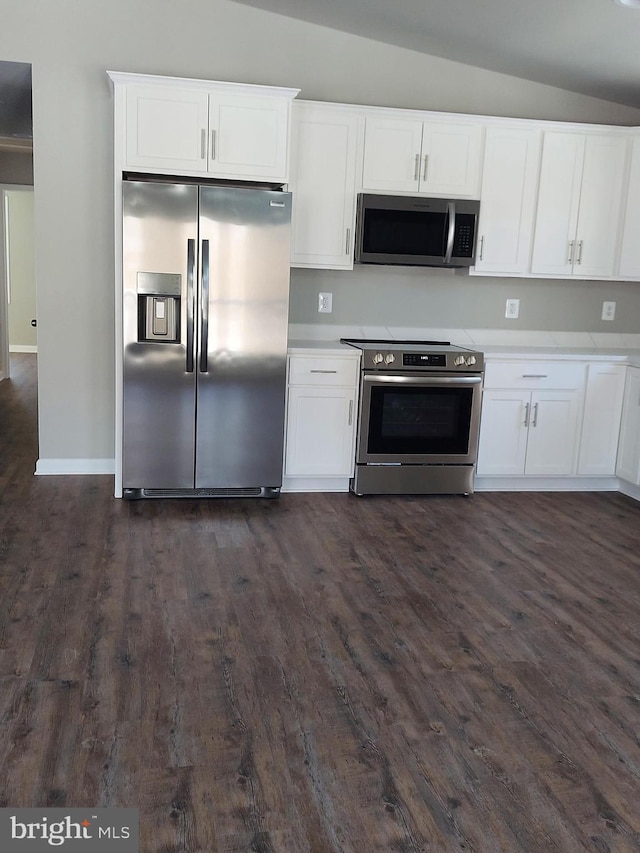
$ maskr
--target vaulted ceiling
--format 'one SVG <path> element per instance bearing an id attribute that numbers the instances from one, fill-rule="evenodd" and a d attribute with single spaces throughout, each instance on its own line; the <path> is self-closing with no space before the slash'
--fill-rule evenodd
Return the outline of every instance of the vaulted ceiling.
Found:
<path id="1" fill-rule="evenodd" d="M 627 3 L 640 7 L 639 0 L 455 0 L 304 0 L 235 0 L 244 4 L 308 22 L 439 57 L 640 108 L 640 8 L 629 8 L 620 4 Z M 0 147 L 17 149 L 30 145 L 32 133 L 31 95 L 31 66 L 27 63 L 0 61 Z"/>
<path id="2" fill-rule="evenodd" d="M 633 9 L 619 4 L 624 2 L 640 7 L 640 0 L 320 0 L 239 0 L 239 2 L 294 18 L 428 54 L 640 108 L 640 8 Z"/>

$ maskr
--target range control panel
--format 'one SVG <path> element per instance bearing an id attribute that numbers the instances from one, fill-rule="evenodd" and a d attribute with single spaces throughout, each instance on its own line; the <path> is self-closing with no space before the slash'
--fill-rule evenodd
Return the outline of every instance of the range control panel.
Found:
<path id="1" fill-rule="evenodd" d="M 441 367 L 446 368 L 447 364 L 446 354 L 433 354 L 403 353 L 402 362 L 403 366 L 420 367 Z"/>
<path id="2" fill-rule="evenodd" d="M 341 342 L 362 350 L 362 369 L 380 371 L 408 371 L 441 372 L 450 371 L 453 375 L 461 372 L 474 373 L 483 373 L 484 359 L 482 352 L 474 351 L 445 342 L 399 341 L 383 341 L 342 338 Z"/>

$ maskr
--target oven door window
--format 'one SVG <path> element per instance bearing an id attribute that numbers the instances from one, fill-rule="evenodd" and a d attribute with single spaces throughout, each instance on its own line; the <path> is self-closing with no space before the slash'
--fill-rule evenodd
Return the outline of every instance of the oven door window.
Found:
<path id="1" fill-rule="evenodd" d="M 367 454 L 392 456 L 443 455 L 465 455 L 469 453 L 470 425 L 474 391 L 473 387 L 406 387 L 372 386 L 371 392 L 367 446 Z"/>

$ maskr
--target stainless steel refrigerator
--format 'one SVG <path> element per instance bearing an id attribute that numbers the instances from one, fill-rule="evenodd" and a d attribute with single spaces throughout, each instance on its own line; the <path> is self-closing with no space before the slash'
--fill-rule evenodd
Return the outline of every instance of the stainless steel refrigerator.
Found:
<path id="1" fill-rule="evenodd" d="M 123 182 L 123 495 L 128 498 L 159 497 L 277 496 L 282 480 L 289 276 L 290 193 L 273 190 L 135 180 Z"/>

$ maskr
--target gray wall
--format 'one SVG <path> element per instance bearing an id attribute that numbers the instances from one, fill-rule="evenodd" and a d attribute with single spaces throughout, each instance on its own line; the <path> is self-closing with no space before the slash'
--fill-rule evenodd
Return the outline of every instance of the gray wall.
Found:
<path id="1" fill-rule="evenodd" d="M 292 271 L 290 308 L 291 323 L 339 325 L 400 326 L 458 329 L 495 329 L 640 333 L 640 282 L 603 282 L 576 280 L 547 280 L 475 276 L 464 273 L 431 269 L 361 266 L 349 272 L 299 269 Z M 317 313 L 318 292 L 332 292 L 333 311 L 330 315 Z M 505 319 L 505 302 L 508 297 L 520 299 L 520 314 L 517 320 Z M 617 302 L 615 321 L 601 321 L 602 304 L 604 300 Z"/>
<path id="2" fill-rule="evenodd" d="M 376 43 L 221 0 L 123 0 L 43 3 L 39 0 L 4 0 L 0 33 L 0 59 L 32 63 L 33 78 L 35 221 L 38 308 L 40 458 L 112 458 L 114 405 L 113 188 L 112 102 L 105 69 L 301 87 L 304 98 L 528 117 L 640 125 L 640 111 Z M 402 284 L 409 316 L 416 288 Z M 480 278 L 472 285 L 484 305 L 487 285 Z M 299 291 L 305 276 L 295 277 L 294 310 L 297 314 Z M 398 298 L 380 304 L 381 314 L 397 308 Z M 350 311 L 359 307 L 356 293 Z"/>

